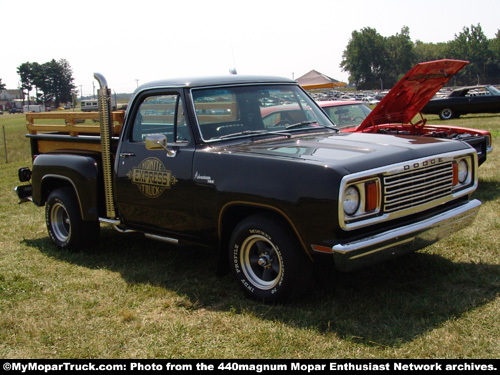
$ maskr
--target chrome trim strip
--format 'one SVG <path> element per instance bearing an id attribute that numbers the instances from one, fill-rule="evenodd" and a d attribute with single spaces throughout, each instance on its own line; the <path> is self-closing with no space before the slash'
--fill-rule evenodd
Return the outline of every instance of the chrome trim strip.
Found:
<path id="1" fill-rule="evenodd" d="M 423 234 L 431 230 L 438 230 L 435 240 L 440 239 L 452 234 L 457 230 L 461 229 L 469 224 L 468 220 L 472 221 L 477 214 L 482 203 L 475 199 L 459 207 L 450 210 L 444 213 L 436 215 L 428 219 L 412 224 L 408 225 L 357 241 L 345 244 L 337 244 L 332 247 L 332 252 L 343 254 L 347 254 L 351 252 L 360 251 L 366 248 L 379 245 L 379 247 L 362 254 L 358 254 L 349 259 L 354 259 L 406 243 L 418 237 L 422 237 Z"/>
<path id="2" fill-rule="evenodd" d="M 174 244 L 178 244 L 180 240 L 176 239 L 162 236 L 146 233 L 144 233 L 145 237 L 151 239 L 160 241 Z"/>

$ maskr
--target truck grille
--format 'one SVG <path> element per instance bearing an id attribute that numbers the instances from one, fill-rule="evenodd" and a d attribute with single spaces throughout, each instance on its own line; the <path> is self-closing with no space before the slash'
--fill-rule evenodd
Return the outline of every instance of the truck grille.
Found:
<path id="1" fill-rule="evenodd" d="M 451 161 L 440 164 L 390 175 L 384 176 L 384 192 L 383 211 L 389 213 L 408 209 L 448 196 L 452 193 L 453 183 L 453 165 Z"/>

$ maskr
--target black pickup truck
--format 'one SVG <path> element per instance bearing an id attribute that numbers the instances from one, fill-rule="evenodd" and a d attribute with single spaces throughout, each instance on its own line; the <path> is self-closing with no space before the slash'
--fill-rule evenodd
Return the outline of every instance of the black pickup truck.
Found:
<path id="1" fill-rule="evenodd" d="M 220 272 L 231 269 L 238 283 L 249 296 L 269 302 L 290 300 L 308 291 L 317 265 L 331 260 L 339 271 L 347 271 L 420 249 L 471 224 L 482 203 L 470 197 L 477 187 L 477 152 L 465 142 L 424 137 L 340 132 L 323 111 L 295 81 L 283 78 L 236 76 L 201 79 L 182 79 L 152 82 L 136 89 L 125 113 L 111 112 L 109 89 L 103 75 L 95 74 L 99 84 L 99 126 L 83 124 L 78 119 L 89 114 L 58 114 L 66 121 L 61 125 L 36 125 L 32 118 L 43 118 L 44 114 L 27 114 L 33 155 L 33 167 L 19 169 L 19 180 L 30 183 L 16 187 L 19 198 L 45 207 L 47 228 L 52 241 L 61 248 L 75 249 L 96 246 L 101 222 L 111 224 L 120 232 L 143 232 L 146 237 L 172 243 L 188 242 L 218 248 Z M 287 120 L 278 119 L 271 107 L 288 107 Z"/>

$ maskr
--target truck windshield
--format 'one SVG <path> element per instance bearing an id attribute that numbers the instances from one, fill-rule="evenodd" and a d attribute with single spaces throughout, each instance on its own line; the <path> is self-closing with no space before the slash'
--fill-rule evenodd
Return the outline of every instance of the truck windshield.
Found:
<path id="1" fill-rule="evenodd" d="M 192 91 L 193 100 L 198 124 L 202 137 L 206 141 L 211 141 L 236 137 L 260 135 L 292 132 L 329 127 L 334 128 L 334 124 L 329 119 L 310 97 L 305 94 L 299 87 L 291 85 L 257 85 L 236 87 L 201 89 L 196 89 Z"/>

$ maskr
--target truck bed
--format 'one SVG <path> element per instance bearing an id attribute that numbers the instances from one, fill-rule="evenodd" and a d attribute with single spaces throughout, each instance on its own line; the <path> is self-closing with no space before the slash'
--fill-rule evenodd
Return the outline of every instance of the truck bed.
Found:
<path id="1" fill-rule="evenodd" d="M 101 151 L 99 117 L 99 112 L 44 112 L 42 113 L 26 113 L 26 124 L 28 132 L 27 137 L 31 139 L 32 145 L 36 150 L 36 154 L 51 152 L 59 150 L 72 150 Z M 113 122 L 111 133 L 112 137 L 118 139 L 123 125 L 125 111 L 115 111 L 111 113 Z"/>

